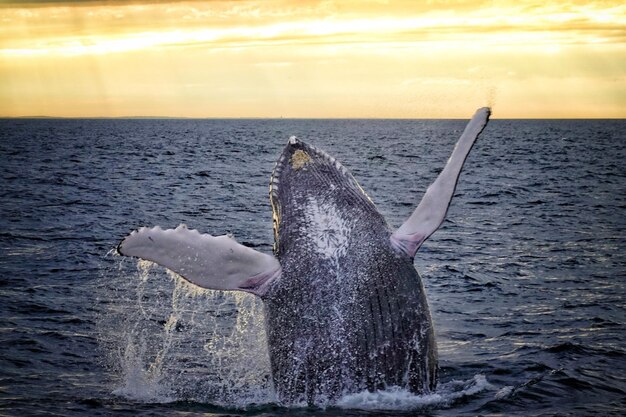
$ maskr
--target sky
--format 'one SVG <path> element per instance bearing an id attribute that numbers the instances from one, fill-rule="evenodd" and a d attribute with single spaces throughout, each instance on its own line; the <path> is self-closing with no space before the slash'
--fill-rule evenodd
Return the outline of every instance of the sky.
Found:
<path id="1" fill-rule="evenodd" d="M 0 0 L 0 116 L 113 117 L 153 116 L 174 117 L 349 118 L 469 118 L 479 106 L 492 106 L 494 118 L 626 118 L 626 5 L 623 1 L 537 0 L 353 0 L 335 1 L 329 0 L 129 1 L 10 1 Z"/>

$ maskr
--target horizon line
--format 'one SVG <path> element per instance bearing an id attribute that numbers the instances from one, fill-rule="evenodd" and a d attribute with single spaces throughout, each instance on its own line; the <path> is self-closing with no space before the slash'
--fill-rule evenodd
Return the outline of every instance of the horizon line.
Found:
<path id="1" fill-rule="evenodd" d="M 9 120 L 9 119 L 24 120 L 44 119 L 89 120 L 125 120 L 186 120 L 468 120 L 472 117 L 357 117 L 294 117 L 272 116 L 268 117 L 262 116 L 244 116 L 238 117 L 226 116 L 222 117 L 218 116 L 53 116 L 39 115 L 17 116 L 4 116 L 0 115 L 0 119 Z M 491 116 L 489 120 L 626 120 L 626 117 L 496 117 Z"/>

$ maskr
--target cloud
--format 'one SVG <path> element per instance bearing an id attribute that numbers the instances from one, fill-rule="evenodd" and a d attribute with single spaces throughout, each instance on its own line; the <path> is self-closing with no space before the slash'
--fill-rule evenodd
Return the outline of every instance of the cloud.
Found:
<path id="1" fill-rule="evenodd" d="M 341 45 L 363 44 L 399 46 L 417 43 L 438 43 L 443 47 L 457 47 L 461 44 L 491 47 L 520 47 L 537 46 L 552 50 L 556 46 L 583 44 L 626 44 L 626 5 L 603 10 L 590 5 L 573 8 L 565 5 L 559 9 L 552 5 L 540 9 L 538 5 L 533 6 L 536 13 L 524 15 L 520 11 L 528 5 L 476 9 L 462 15 L 454 11 L 374 16 L 367 16 L 369 9 L 361 10 L 361 17 L 351 17 L 356 11 L 336 14 L 334 3 L 304 2 L 294 6 L 282 1 L 265 3 L 247 1 L 231 2 L 214 3 L 167 3 L 167 7 L 153 7 L 146 3 L 128 2 L 121 6 L 107 6 L 79 9 L 68 7 L 57 7 L 50 9 L 0 9 L 0 19 L 6 24 L 0 30 L 0 54 L 22 56 L 49 54 L 73 55 L 124 52 L 147 48 L 209 46 L 214 47 L 240 47 L 294 44 Z"/>

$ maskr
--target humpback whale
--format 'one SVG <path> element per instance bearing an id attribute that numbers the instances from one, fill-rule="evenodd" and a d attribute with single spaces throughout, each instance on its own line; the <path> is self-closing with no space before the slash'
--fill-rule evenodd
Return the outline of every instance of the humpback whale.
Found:
<path id="1" fill-rule="evenodd" d="M 152 261 L 176 273 L 197 286 L 210 289 L 246 291 L 260 297 L 264 304 L 268 347 L 273 381 L 279 399 L 283 404 L 306 403 L 310 405 L 331 403 L 343 395 L 368 390 L 402 387 L 416 393 L 429 393 L 436 389 L 438 375 L 437 350 L 433 326 L 422 281 L 413 264 L 415 255 L 422 244 L 444 221 L 463 165 L 475 141 L 489 121 L 490 108 L 482 108 L 477 111 L 463 132 L 444 168 L 430 187 L 413 213 L 396 231 L 392 230 L 365 192 L 345 167 L 327 153 L 294 137 L 290 138 L 275 166 L 270 183 L 270 201 L 273 215 L 274 247 L 272 256 L 237 243 L 231 236 L 212 236 L 182 226 L 167 230 L 143 227 L 131 233 L 117 246 L 120 254 Z"/>

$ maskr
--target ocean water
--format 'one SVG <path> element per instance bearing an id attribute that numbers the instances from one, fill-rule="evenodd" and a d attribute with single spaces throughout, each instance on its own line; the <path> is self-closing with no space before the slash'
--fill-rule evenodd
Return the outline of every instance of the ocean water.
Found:
<path id="1" fill-rule="evenodd" d="M 391 387 L 383 392 L 354 394 L 318 408 L 277 405 L 269 376 L 261 303 L 250 295 L 198 290 L 156 266 L 115 255 L 114 247 L 133 229 L 142 226 L 174 227 L 181 223 L 213 235 L 232 233 L 241 243 L 269 253 L 273 240 L 267 184 L 274 164 L 291 134 L 326 150 L 348 167 L 394 228 L 408 217 L 446 161 L 466 122 L 457 120 L 109 120 L 17 119 L 0 121 L 0 416 L 130 415 L 135 416 L 371 416 L 375 415 L 500 416 L 624 415 L 626 411 L 626 120 L 492 120 L 468 158 L 445 224 L 423 245 L 414 262 L 426 285 L 439 348 L 441 382 L 435 394 L 419 396 Z"/>

